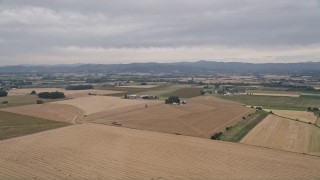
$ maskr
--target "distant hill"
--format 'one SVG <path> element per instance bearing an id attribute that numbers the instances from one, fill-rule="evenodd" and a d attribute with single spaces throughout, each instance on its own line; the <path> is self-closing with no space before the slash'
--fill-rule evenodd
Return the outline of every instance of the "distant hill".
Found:
<path id="1" fill-rule="evenodd" d="M 0 73 L 40 73 L 75 72 L 105 72 L 116 73 L 129 72 L 152 73 L 174 73 L 197 74 L 224 73 L 222 72 L 231 73 L 229 72 L 238 73 L 262 73 L 285 74 L 314 75 L 320 75 L 320 62 L 291 63 L 271 63 L 259 64 L 235 62 L 224 62 L 206 61 L 202 60 L 197 62 L 189 62 L 167 63 L 142 63 L 120 64 L 84 64 L 62 65 L 21 65 L 0 67 Z"/>

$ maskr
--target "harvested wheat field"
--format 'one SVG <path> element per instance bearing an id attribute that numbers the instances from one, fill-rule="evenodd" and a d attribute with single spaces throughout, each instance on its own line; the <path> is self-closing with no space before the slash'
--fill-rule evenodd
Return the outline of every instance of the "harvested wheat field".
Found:
<path id="1" fill-rule="evenodd" d="M 115 109 L 120 108 L 128 107 L 136 105 L 140 105 L 140 107 L 144 107 L 146 103 L 147 104 L 160 103 L 159 101 L 155 101 L 138 99 L 131 100 L 127 99 L 122 99 L 118 97 L 104 96 L 91 96 L 87 97 L 84 97 L 68 100 L 53 102 L 53 104 L 60 104 L 71 105 L 76 107 L 80 109 L 87 115 L 104 111 L 110 111 Z"/>
<path id="2" fill-rule="evenodd" d="M 52 120 L 65 122 L 72 123 L 79 123 L 77 122 L 79 119 L 84 113 L 82 110 L 76 107 L 69 105 L 58 104 L 52 103 L 48 103 L 44 104 L 38 104 L 22 106 L 6 108 L 0 109 L 3 111 L 26 115 L 40 118 Z"/>
<path id="3" fill-rule="evenodd" d="M 88 124 L 75 125 L 18 138 L 0 141 L 0 179 L 127 179 L 320 179 L 320 158 L 317 157 L 238 144 L 229 143 L 191 137 L 173 135 L 160 133 L 107 126 L 88 123 Z"/>
<path id="4" fill-rule="evenodd" d="M 314 126 L 313 128 L 312 126 L 311 135 L 309 150 L 309 153 L 312 154 L 320 156 L 320 128 L 318 128 Z"/>
<path id="5" fill-rule="evenodd" d="M 99 95 L 106 95 L 118 93 L 122 93 L 119 91 L 101 90 L 92 89 L 84 90 L 68 90 L 60 88 L 27 88 L 23 89 L 13 89 L 9 91 L 8 92 L 8 96 L 29 95 L 34 89 L 37 93 L 46 92 L 53 92 L 57 91 L 62 92 L 69 98 L 74 98 L 88 96 L 89 93 Z"/>
<path id="6" fill-rule="evenodd" d="M 276 115 L 291 119 L 297 120 L 309 123 L 309 122 L 314 123 L 316 122 L 317 118 L 314 114 L 313 112 L 302 111 L 284 110 L 266 109 L 264 110 L 270 112 L 271 111 Z"/>
<path id="7" fill-rule="evenodd" d="M 130 128 L 139 129 L 162 132 L 186 135 L 199 137 L 208 138 L 216 132 L 224 131 L 226 127 L 232 126 L 241 120 L 242 117 L 254 112 L 256 110 L 236 104 L 217 101 L 213 101 L 213 99 L 199 98 L 192 99 L 189 99 L 187 104 L 181 105 L 170 105 L 161 103 L 147 108 L 125 109 L 120 110 L 115 108 L 115 112 L 106 111 L 102 113 L 93 114 L 89 115 L 87 120 L 95 123 L 112 125 L 115 124 Z"/>
<path id="8" fill-rule="evenodd" d="M 241 143 L 254 145 L 289 151 L 303 153 L 309 153 L 309 146 L 310 142 L 311 132 L 313 126 L 308 124 L 295 121 L 287 119 L 273 115 L 270 115 L 260 123 L 244 137 L 241 141 Z"/>

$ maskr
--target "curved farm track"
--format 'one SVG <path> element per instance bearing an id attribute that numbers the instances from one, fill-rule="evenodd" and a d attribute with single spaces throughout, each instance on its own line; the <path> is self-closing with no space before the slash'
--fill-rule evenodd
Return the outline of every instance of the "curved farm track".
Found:
<path id="1" fill-rule="evenodd" d="M 72 123 L 76 123 L 79 117 L 81 117 L 84 113 L 82 110 L 76 107 L 70 105 L 66 105 L 53 103 L 45 103 L 47 104 L 42 104 L 30 105 L 14 107 L 1 109 L 3 111 L 26 115 L 40 118 L 52 120 L 65 122 Z"/>

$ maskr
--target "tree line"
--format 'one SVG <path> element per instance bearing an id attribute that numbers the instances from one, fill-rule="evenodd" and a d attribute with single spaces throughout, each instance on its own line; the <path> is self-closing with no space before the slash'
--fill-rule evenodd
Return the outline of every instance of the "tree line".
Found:
<path id="1" fill-rule="evenodd" d="M 57 91 L 55 92 L 42 92 L 38 94 L 39 99 L 40 98 L 47 99 L 56 99 L 65 98 L 65 96 L 63 92 L 59 92 Z"/>
<path id="2" fill-rule="evenodd" d="M 4 97 L 8 95 L 8 92 L 4 90 L 0 90 L 0 97 Z"/>
<path id="3" fill-rule="evenodd" d="M 95 88 L 91 85 L 72 85 L 68 86 L 64 89 L 69 90 L 82 90 L 91 89 Z"/>

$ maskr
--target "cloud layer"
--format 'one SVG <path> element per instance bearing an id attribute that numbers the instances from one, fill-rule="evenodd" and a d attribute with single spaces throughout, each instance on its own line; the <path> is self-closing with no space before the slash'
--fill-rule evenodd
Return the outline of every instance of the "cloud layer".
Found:
<path id="1" fill-rule="evenodd" d="M 213 0 L 141 0 L 137 1 L 127 0 L 110 0 L 106 1 L 92 0 L 1 0 L 0 4 L 0 65 L 13 64 L 102 63 L 156 62 L 193 61 L 202 59 L 228 61 L 270 62 L 320 61 L 320 0 L 308 0 L 304 1 L 296 0 Z"/>

